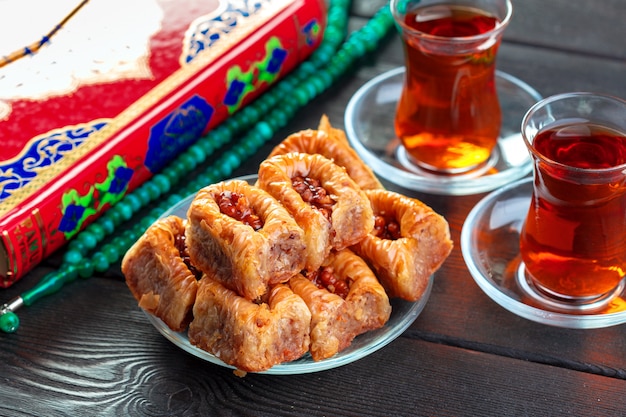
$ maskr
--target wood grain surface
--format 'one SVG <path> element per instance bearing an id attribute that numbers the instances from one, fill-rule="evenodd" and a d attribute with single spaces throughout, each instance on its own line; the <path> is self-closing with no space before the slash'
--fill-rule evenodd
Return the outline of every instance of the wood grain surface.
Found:
<path id="1" fill-rule="evenodd" d="M 436 277 L 433 290 L 425 310 L 403 335 L 382 349 L 354 363 L 324 372 L 286 376 L 254 375 L 238 378 L 231 370 L 199 360 L 176 347 L 153 328 L 127 289 L 117 264 L 104 274 L 70 284 L 62 291 L 20 311 L 21 327 L 15 334 L 0 334 L 0 416 L 14 416 L 477 416 L 626 416 L 626 329 L 623 325 L 597 330 L 575 330 L 552 327 L 525 320 L 501 308 L 480 290 L 467 270 L 460 251 L 459 237 L 467 214 L 486 193 L 461 197 L 439 196 L 407 190 L 399 190 L 425 202 L 448 219 L 456 247 Z M 626 0 L 514 0 L 514 16 L 498 56 L 498 68 L 529 83 L 543 95 L 579 90 L 603 92 L 626 98 Z M 254 173 L 273 145 L 293 131 L 315 127 L 322 114 L 328 114 L 333 124 L 342 128 L 345 106 L 358 88 L 373 77 L 403 64 L 402 47 L 395 32 L 375 54 L 362 60 L 332 88 L 310 103 L 276 138 L 233 175 Z M 3 302 L 32 287 L 44 274 L 60 265 L 57 254 L 0 295 Z M 357 29 L 384 1 L 354 1 L 350 29 Z"/>

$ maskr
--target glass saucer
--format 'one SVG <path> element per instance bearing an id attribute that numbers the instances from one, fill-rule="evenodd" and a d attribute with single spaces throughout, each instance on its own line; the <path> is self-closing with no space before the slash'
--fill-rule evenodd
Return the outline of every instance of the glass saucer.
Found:
<path id="1" fill-rule="evenodd" d="M 346 365 L 365 357 L 383 348 L 400 336 L 416 319 L 424 309 L 430 296 L 434 282 L 434 276 L 430 276 L 425 293 L 415 303 L 396 298 L 390 299 L 392 310 L 390 317 L 386 324 L 380 328 L 372 330 L 357 336 L 348 347 L 327 359 L 314 361 L 309 353 L 294 361 L 278 364 L 267 370 L 259 373 L 273 375 L 292 375 L 318 372 Z M 202 360 L 228 368 L 235 369 L 234 367 L 225 363 L 214 355 L 190 343 L 188 336 L 186 331 L 180 332 L 173 331 L 160 319 L 149 313 L 145 312 L 151 324 L 167 339 L 179 348 Z M 160 219 L 172 215 L 186 219 L 187 211 L 195 196 L 193 193 L 171 207 L 161 215 Z M 247 181 L 252 184 L 258 179 L 257 175 L 248 175 L 236 178 Z"/>
<path id="2" fill-rule="evenodd" d="M 400 336 L 415 320 L 420 315 L 428 300 L 435 277 L 431 277 L 425 294 L 417 302 L 410 302 L 395 298 L 390 300 L 392 311 L 390 318 L 384 326 L 378 329 L 367 332 L 356 337 L 349 346 L 330 358 L 314 362 L 309 352 L 297 360 L 276 365 L 267 370 L 257 373 L 269 375 L 294 375 L 318 372 L 335 368 L 349 364 L 367 356 L 383 348 Z M 172 330 L 158 318 L 149 313 L 145 312 L 151 324 L 167 339 L 179 348 L 200 359 L 226 368 L 235 369 L 212 354 L 190 343 L 187 332 L 176 332 Z"/>
<path id="3" fill-rule="evenodd" d="M 465 221 L 461 235 L 461 248 L 464 259 L 472 276 L 481 289 L 498 304 L 513 313 L 530 320 L 549 325 L 568 328 L 585 329 L 606 327 L 626 323 L 626 291 L 622 288 L 620 293 L 601 309 L 591 310 L 583 308 L 565 310 L 556 305 L 550 306 L 538 303 L 538 297 L 525 280 L 519 249 L 520 232 L 527 213 L 532 192 L 532 178 L 526 178 L 507 185 L 483 198 L 471 211 Z"/>
<path id="4" fill-rule="evenodd" d="M 394 132 L 394 121 L 396 106 L 402 89 L 405 67 L 399 67 L 375 77 L 360 88 L 349 101 L 345 115 L 345 127 L 348 138 L 352 146 L 365 162 L 381 177 L 405 188 L 437 194 L 450 195 L 466 195 L 489 191 L 529 174 L 532 168 L 531 161 L 520 133 L 521 120 L 528 109 L 543 97 L 533 88 L 513 76 L 497 71 L 496 82 L 503 118 L 500 137 L 491 159 L 479 169 L 458 175 L 437 175 L 421 169 L 410 162 L 405 150 Z"/>

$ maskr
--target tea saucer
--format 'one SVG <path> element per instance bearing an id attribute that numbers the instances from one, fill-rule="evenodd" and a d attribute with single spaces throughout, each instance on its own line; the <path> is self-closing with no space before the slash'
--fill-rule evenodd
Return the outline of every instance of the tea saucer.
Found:
<path id="1" fill-rule="evenodd" d="M 545 324 L 559 327 L 585 329 L 606 327 L 626 323 L 626 291 L 622 288 L 619 294 L 598 310 L 576 309 L 567 310 L 537 302 L 537 297 L 523 277 L 523 271 L 519 248 L 520 232 L 527 213 L 532 192 L 532 178 L 526 178 L 507 185 L 483 198 L 471 211 L 465 221 L 461 235 L 461 250 L 465 261 L 471 274 L 478 285 L 493 301 L 513 313 L 530 320 Z"/>
<path id="2" fill-rule="evenodd" d="M 543 97 L 527 84 L 512 76 L 500 71 L 496 71 L 496 82 L 503 118 L 500 137 L 491 159 L 479 169 L 458 175 L 437 175 L 422 169 L 411 163 L 404 148 L 394 133 L 394 120 L 397 102 L 402 90 L 405 68 L 400 67 L 377 76 L 362 86 L 349 101 L 345 115 L 345 130 L 351 145 L 376 174 L 389 181 L 409 189 L 445 195 L 465 195 L 489 191 L 529 174 L 532 168 L 531 160 L 520 133 L 521 121 L 527 110 Z"/>

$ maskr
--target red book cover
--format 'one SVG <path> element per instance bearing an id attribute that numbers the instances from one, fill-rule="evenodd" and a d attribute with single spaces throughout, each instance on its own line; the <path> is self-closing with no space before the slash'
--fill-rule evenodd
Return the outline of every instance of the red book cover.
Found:
<path id="1" fill-rule="evenodd" d="M 320 43 L 326 22 L 325 0 L 108 0 L 40 2 L 45 12 L 32 16 L 33 3 L 16 0 L 0 3 L 0 287 L 7 287 L 82 229 L 110 206 L 150 177 L 177 155 L 239 108 L 246 105 L 309 56 Z M 39 38 L 43 46 L 38 50 L 28 47 Z M 48 36 L 58 24 L 60 29 Z"/>

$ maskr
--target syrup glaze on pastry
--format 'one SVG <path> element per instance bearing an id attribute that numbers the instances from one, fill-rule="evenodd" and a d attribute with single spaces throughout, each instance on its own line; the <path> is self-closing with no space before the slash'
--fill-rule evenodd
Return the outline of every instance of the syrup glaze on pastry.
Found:
<path id="1" fill-rule="evenodd" d="M 452 248 L 447 221 L 419 201 L 384 190 L 374 175 L 350 147 L 343 131 L 333 128 L 324 116 L 317 130 L 304 130 L 285 139 L 260 166 L 256 187 L 244 181 L 233 180 L 208 186 L 198 192 L 189 207 L 186 220 L 171 217 L 157 221 L 126 254 L 122 266 L 128 285 L 142 308 L 164 321 L 172 330 L 181 331 L 188 327 L 189 342 L 244 372 L 260 372 L 277 364 L 297 359 L 309 350 L 314 361 L 326 359 L 345 349 L 360 334 L 384 326 L 391 314 L 390 296 L 415 301 L 422 297 L 430 276 L 440 267 Z"/>
<path id="2" fill-rule="evenodd" d="M 347 174 L 345 169 L 319 154 L 290 153 L 269 158 L 261 163 L 258 174 L 258 185 L 276 198 L 291 214 L 304 231 L 307 250 L 305 265 L 311 271 L 320 267 L 332 248 L 339 250 L 351 246 L 365 237 L 373 228 L 373 213 L 366 195 Z M 316 206 L 316 196 L 326 204 Z"/>
<path id="3" fill-rule="evenodd" d="M 200 281 L 197 298 L 193 309 L 194 319 L 189 328 L 188 335 L 190 343 L 213 354 L 224 362 L 246 372 L 258 372 L 268 369 L 276 364 L 297 359 L 308 351 L 310 340 L 310 331 L 311 313 L 302 299 L 296 295 L 284 284 L 278 284 L 270 289 L 267 302 L 255 303 L 240 296 L 205 275 Z"/>
<path id="4" fill-rule="evenodd" d="M 269 286 L 281 282 L 285 282 L 303 268 L 306 250 L 303 231 L 285 208 L 268 193 L 244 181 L 231 180 L 206 187 L 198 192 L 188 211 L 188 221 L 186 233 L 191 261 L 197 268 L 249 300 L 257 299 L 265 294 Z"/>
<path id="5" fill-rule="evenodd" d="M 370 330 L 382 327 L 389 319 L 391 312 L 391 306 L 384 290 L 374 274 L 364 261 L 349 250 L 345 249 L 338 252 L 331 252 L 324 265 L 315 271 L 306 271 L 290 280 L 289 284 L 293 291 L 304 299 L 312 314 L 311 327 L 311 345 L 310 350 L 312 358 L 317 361 L 330 357 L 349 346 L 356 336 Z"/>
<path id="6" fill-rule="evenodd" d="M 289 285 L 293 291 L 303 299 L 311 313 L 310 346 L 309 350 L 312 358 L 317 361 L 331 357 L 351 344 L 355 335 L 348 330 L 351 321 L 349 304 L 340 296 L 331 292 L 324 288 L 320 288 L 303 275 L 299 274 L 289 280 Z"/>
<path id="7" fill-rule="evenodd" d="M 452 250 L 449 228 L 446 220 L 420 201 L 387 190 L 368 190 L 366 193 L 371 202 L 374 213 L 377 219 L 374 231 L 351 248 L 375 270 L 389 297 L 397 297 L 410 301 L 416 301 L 422 296 L 427 286 L 429 277 L 439 268 Z"/>
<path id="8" fill-rule="evenodd" d="M 193 271 L 193 267 L 185 263 L 184 242 L 184 235 L 185 227 L 183 219 L 175 216 L 170 216 L 159 220 L 149 227 L 139 240 L 128 250 L 122 261 L 122 271 L 125 276 L 127 285 L 141 308 L 159 318 L 173 330 L 178 331 L 185 330 L 192 318 L 191 314 L 197 291 L 197 281 Z"/>
<path id="9" fill-rule="evenodd" d="M 293 134 L 289 136 L 273 149 L 269 156 L 270 158 L 277 155 L 281 155 L 294 152 L 312 154 L 319 154 L 331 160 L 336 164 L 345 168 L 349 176 L 363 189 L 382 189 L 383 187 L 372 171 L 359 157 L 353 149 L 349 146 L 344 132 L 331 126 L 326 116 L 323 116 L 318 130 L 304 130 Z"/>
<path id="10" fill-rule="evenodd" d="M 332 252 L 325 263 L 325 267 L 330 267 L 338 278 L 348 282 L 349 291 L 345 299 L 349 303 L 353 329 L 352 330 L 356 335 L 382 327 L 389 319 L 391 312 L 391 306 L 387 294 L 374 273 L 364 260 L 348 249 Z"/>

